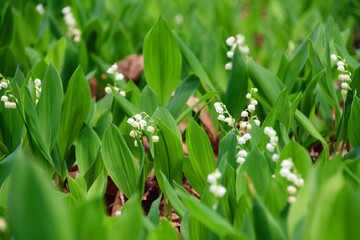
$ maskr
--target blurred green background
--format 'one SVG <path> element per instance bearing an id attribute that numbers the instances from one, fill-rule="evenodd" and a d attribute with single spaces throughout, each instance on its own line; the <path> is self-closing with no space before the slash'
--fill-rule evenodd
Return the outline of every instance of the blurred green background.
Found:
<path id="1" fill-rule="evenodd" d="M 143 38 L 159 15 L 163 17 L 195 54 L 213 79 L 218 83 L 221 90 L 225 90 L 227 75 L 224 69 L 227 47 L 224 42 L 228 36 L 240 33 L 246 37 L 245 42 L 250 48 L 250 55 L 264 66 L 268 66 L 274 54 L 285 51 L 301 42 L 317 24 L 330 21 L 332 17 L 339 26 L 349 52 L 359 58 L 360 54 L 360 17 L 360 2 L 356 0 L 332 0 L 328 1 L 318 0 L 276 0 L 260 1 L 246 0 L 242 1 L 232 0 L 215 1 L 211 0 L 188 1 L 176 0 L 172 1 L 156 0 L 152 1 L 136 0 L 122 1 L 104 0 L 43 1 L 9 0 L 1 0 L 0 5 L 0 72 L 5 76 L 13 76 L 18 65 L 25 74 L 45 57 L 45 61 L 50 61 L 51 57 L 56 56 L 55 64 L 65 82 L 64 86 L 79 63 L 89 78 L 94 75 L 98 77 L 113 63 L 129 55 L 142 53 Z M 61 10 L 70 5 L 78 27 L 82 33 L 81 42 L 75 42 L 70 38 L 59 41 L 66 33 L 67 29 Z M 40 2 L 45 7 L 43 16 L 35 9 Z M 183 76 L 187 75 L 185 66 L 183 70 Z"/>

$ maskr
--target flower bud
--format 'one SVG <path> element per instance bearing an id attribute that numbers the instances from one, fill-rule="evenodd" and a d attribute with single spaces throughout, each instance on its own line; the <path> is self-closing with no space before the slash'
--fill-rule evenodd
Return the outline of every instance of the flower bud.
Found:
<path id="1" fill-rule="evenodd" d="M 156 143 L 159 142 L 159 136 L 155 135 L 153 136 L 152 137 L 152 141 Z"/>
<path id="2" fill-rule="evenodd" d="M 229 62 L 225 64 L 225 70 L 231 70 L 232 68 L 232 64 L 233 63 Z"/>
<path id="3" fill-rule="evenodd" d="M 228 46 L 232 46 L 235 42 L 235 38 L 232 36 L 226 39 L 226 43 Z"/>
<path id="4" fill-rule="evenodd" d="M 296 201 L 296 197 L 292 196 L 289 196 L 288 201 L 291 205 L 292 204 Z"/>
<path id="5" fill-rule="evenodd" d="M 266 145 L 266 149 L 270 152 L 273 152 L 275 150 L 275 146 L 273 144 L 269 143 Z"/>
<path id="6" fill-rule="evenodd" d="M 296 194 L 297 190 L 297 188 L 295 186 L 289 185 L 287 188 L 288 193 L 292 195 Z"/>
<path id="7" fill-rule="evenodd" d="M 41 84 L 41 80 L 37 78 L 36 78 L 34 82 L 36 86 L 40 86 Z"/>
<path id="8" fill-rule="evenodd" d="M 223 121 L 225 120 L 225 116 L 221 114 L 217 117 L 218 120 Z"/>
<path id="9" fill-rule="evenodd" d="M 335 62 L 337 60 L 337 56 L 335 54 L 331 54 L 330 58 L 331 56 L 331 60 Z"/>
<path id="10" fill-rule="evenodd" d="M 155 130 L 153 126 L 148 126 L 147 131 L 153 133 Z"/>
<path id="11" fill-rule="evenodd" d="M 5 102 L 3 103 L 8 102 L 8 97 L 5 95 L 4 94 L 1 98 L 1 101 Z"/>
<path id="12" fill-rule="evenodd" d="M 248 106 L 248 110 L 250 111 L 254 111 L 255 109 L 255 105 L 251 104 L 249 105 Z"/>
<path id="13" fill-rule="evenodd" d="M 119 81 L 124 79 L 124 75 L 122 73 L 118 73 L 117 75 L 116 73 L 115 80 L 115 81 Z"/>
<path id="14" fill-rule="evenodd" d="M 232 58 L 234 54 L 234 52 L 230 51 L 227 52 L 227 57 L 230 58 Z"/>
<path id="15" fill-rule="evenodd" d="M 112 93 L 112 91 L 110 87 L 105 87 L 105 92 L 108 94 Z"/>
<path id="16" fill-rule="evenodd" d="M 241 113 L 241 117 L 248 117 L 249 116 L 247 111 L 242 111 Z"/>
<path id="17" fill-rule="evenodd" d="M 237 160 L 236 160 L 239 164 L 243 164 L 245 162 L 245 158 L 241 157 L 237 157 Z"/>

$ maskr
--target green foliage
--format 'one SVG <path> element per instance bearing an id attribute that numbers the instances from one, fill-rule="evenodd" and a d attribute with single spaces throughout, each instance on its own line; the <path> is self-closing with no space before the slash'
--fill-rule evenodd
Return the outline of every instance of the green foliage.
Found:
<path id="1" fill-rule="evenodd" d="M 104 160 L 104 163 L 108 172 L 115 183 L 124 193 L 130 199 L 136 192 L 136 188 L 138 184 L 139 174 L 139 167 L 126 144 L 124 139 L 120 131 L 115 125 L 109 124 L 103 138 L 103 145 L 102 152 Z"/>
<path id="2" fill-rule="evenodd" d="M 160 16 L 145 38 L 144 43 L 144 48 L 143 52 L 144 56 L 144 70 L 146 79 L 148 84 L 155 92 L 158 96 L 160 102 L 163 106 L 167 103 L 171 96 L 172 92 L 178 84 L 178 79 L 180 75 L 181 67 L 181 54 L 175 38 L 163 18 Z"/>
<path id="3" fill-rule="evenodd" d="M 360 94 L 359 7 L 359 2 L 320 1 L 273 0 L 265 1 L 157 1 L 50 1 L 0 0 L 0 159 L 0 239 L 195 239 L 355 239 L 360 235 L 358 226 L 360 191 Z M 71 14 L 61 11 L 67 6 L 71 7 Z M 174 224 L 175 213 L 181 218 Z M 113 192 L 118 193 L 113 203 Z"/>

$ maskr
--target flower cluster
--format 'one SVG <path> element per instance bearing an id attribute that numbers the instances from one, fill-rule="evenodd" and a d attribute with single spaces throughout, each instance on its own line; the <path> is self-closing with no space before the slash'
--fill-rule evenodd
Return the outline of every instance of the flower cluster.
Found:
<path id="1" fill-rule="evenodd" d="M 40 79 L 36 78 L 34 81 L 35 86 L 36 98 L 36 104 L 37 106 L 40 97 L 41 89 L 42 91 L 41 85 L 42 83 Z"/>
<path id="2" fill-rule="evenodd" d="M 348 65 L 345 60 L 346 59 L 342 59 L 341 57 L 334 54 L 331 55 L 331 60 L 335 62 L 336 60 L 337 62 L 337 70 L 341 72 L 338 76 L 339 81 L 341 81 L 341 95 L 345 98 L 347 94 L 348 90 L 351 90 L 350 86 L 351 82 L 351 74 L 349 70 L 348 69 Z"/>
<path id="3" fill-rule="evenodd" d="M 297 193 L 297 187 L 302 187 L 304 184 L 304 179 L 302 178 L 297 174 L 296 175 L 296 170 L 293 163 L 291 158 L 287 159 L 284 159 L 281 163 L 281 168 L 279 172 L 280 175 L 285 178 L 294 185 L 288 185 L 287 190 L 290 195 L 288 199 L 289 204 L 290 203 L 294 203 L 296 200 L 295 194 Z"/>
<path id="4" fill-rule="evenodd" d="M 237 46 L 239 50 L 245 54 L 249 54 L 249 48 L 248 46 L 244 44 L 245 40 L 245 36 L 241 35 L 242 34 L 237 34 L 235 37 L 231 36 L 230 37 L 226 39 L 226 44 L 231 48 L 227 53 L 227 57 L 231 59 L 233 56 L 236 48 Z M 231 70 L 232 68 L 232 62 L 228 62 L 227 64 L 226 62 L 225 69 L 227 70 Z"/>
<path id="5" fill-rule="evenodd" d="M 124 75 L 122 73 L 118 72 L 118 66 L 115 62 L 111 67 L 107 69 L 107 73 L 109 74 L 113 74 L 115 79 L 115 81 L 125 80 L 124 79 Z"/>
<path id="6" fill-rule="evenodd" d="M 226 188 L 218 183 L 218 181 L 221 177 L 221 174 L 217 168 L 215 171 L 207 176 L 207 180 L 209 184 L 210 182 L 210 187 L 209 191 L 214 194 L 214 196 L 218 198 L 222 198 L 226 193 Z"/>
<path id="7" fill-rule="evenodd" d="M 247 99 L 249 99 L 250 103 L 247 107 L 241 114 L 242 119 L 239 124 L 239 129 L 235 127 L 235 119 L 231 116 L 223 103 L 218 102 L 214 103 L 215 110 L 218 114 L 217 120 L 226 122 L 228 126 L 232 127 L 237 136 L 237 142 L 238 140 L 237 149 L 237 156 L 236 156 L 238 164 L 243 164 L 248 153 L 245 149 L 245 145 L 247 141 L 251 139 L 251 135 L 246 131 L 251 130 L 252 126 L 249 121 L 249 118 L 252 118 L 257 126 L 260 126 L 260 122 L 257 117 L 254 113 L 257 103 L 258 105 L 257 99 L 253 98 L 252 93 L 258 93 L 258 88 L 252 88 L 250 92 L 246 96 Z"/>
<path id="8" fill-rule="evenodd" d="M 219 114 L 217 118 L 219 121 L 223 121 L 227 123 L 230 127 L 234 127 L 235 121 L 234 117 L 233 119 L 232 117 L 227 110 L 226 107 L 223 103 L 219 102 L 215 102 L 214 105 L 216 112 L 219 113 Z"/>
<path id="9" fill-rule="evenodd" d="M 160 142 L 159 141 L 159 137 L 157 134 L 158 130 L 155 123 L 150 116 L 143 112 L 142 113 L 134 115 L 134 117 L 128 119 L 127 122 L 129 124 L 135 129 L 131 130 L 129 135 L 134 138 L 137 137 L 141 140 L 141 139 L 143 135 L 143 130 L 145 130 L 150 133 L 153 134 L 151 138 L 154 143 Z M 134 144 L 137 148 L 137 142 L 135 139 Z"/>
<path id="10" fill-rule="evenodd" d="M 266 149 L 270 152 L 275 154 L 272 155 L 272 159 L 274 162 L 278 162 L 279 158 L 279 153 L 278 140 L 278 136 L 275 135 L 277 134 L 276 131 L 271 127 L 266 127 L 264 129 L 264 133 L 270 138 L 270 142 L 268 144 L 267 142 Z"/>
<path id="11" fill-rule="evenodd" d="M 123 90 L 117 87 L 114 87 L 114 90 L 120 93 L 120 96 L 121 94 L 124 98 L 126 96 L 126 92 Z M 108 86 L 106 88 L 105 86 L 105 91 L 107 94 L 111 94 L 112 92 L 111 88 Z"/>
<path id="12" fill-rule="evenodd" d="M 82 33 L 80 29 L 76 28 L 76 20 L 71 10 L 71 7 L 68 6 L 62 9 L 62 13 L 64 14 L 64 20 L 68 28 L 68 30 L 67 34 L 69 37 L 73 37 L 74 41 L 76 42 L 80 42 Z"/>
<path id="13" fill-rule="evenodd" d="M 17 99 L 11 94 L 11 90 L 6 90 L 3 96 L 1 96 L 1 101 L 5 103 L 4 104 L 5 108 L 16 108 L 17 103 L 16 105 Z M 9 84 L 9 80 L 5 79 L 2 79 L 0 82 L 0 90 L 3 89 L 7 89 Z"/>

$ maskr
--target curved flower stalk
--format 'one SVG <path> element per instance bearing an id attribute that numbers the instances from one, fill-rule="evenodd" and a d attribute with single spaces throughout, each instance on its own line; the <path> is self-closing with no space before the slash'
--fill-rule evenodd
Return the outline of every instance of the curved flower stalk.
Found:
<path id="1" fill-rule="evenodd" d="M 107 73 L 114 77 L 115 81 L 115 85 L 113 86 L 114 90 L 120 93 L 120 95 L 124 96 L 124 97 L 126 96 L 126 92 L 122 89 L 120 87 L 116 86 L 116 83 L 125 79 L 124 75 L 122 73 L 118 72 L 118 66 L 115 62 L 111 67 L 107 69 Z M 105 92 L 108 94 L 111 94 L 112 92 L 110 85 L 105 88 Z"/>
<path id="2" fill-rule="evenodd" d="M 118 87 L 113 86 L 114 90 L 120 93 L 120 96 L 121 94 L 124 98 L 126 96 L 126 92 L 122 89 Z M 112 94 L 112 91 L 110 85 L 106 87 L 105 86 L 105 90 L 106 94 Z"/>
<path id="3" fill-rule="evenodd" d="M 115 62 L 111 67 L 107 69 L 107 73 L 113 75 L 115 80 L 116 81 L 120 81 L 125 79 L 124 75 L 122 73 L 118 72 L 118 66 Z"/>
<path id="4" fill-rule="evenodd" d="M 130 131 L 129 135 L 134 138 L 137 137 L 141 140 L 142 140 L 144 133 L 143 131 L 145 130 L 151 134 L 152 134 L 151 140 L 155 143 L 159 142 L 159 137 L 157 134 L 159 131 L 156 124 L 150 116 L 144 112 L 135 115 L 131 118 L 128 119 L 127 122 L 129 124 L 134 128 Z M 134 146 L 138 146 L 136 139 L 134 142 Z"/>
<path id="5" fill-rule="evenodd" d="M 287 159 L 284 159 L 281 163 L 281 168 L 279 172 L 280 175 L 288 180 L 290 183 L 287 187 L 287 192 L 289 193 L 288 202 L 291 204 L 295 202 L 296 200 L 296 195 L 298 188 L 302 187 L 304 184 L 304 180 L 297 171 L 293 163 L 291 158 Z"/>
<path id="6" fill-rule="evenodd" d="M 231 59 L 233 56 L 236 48 L 237 48 L 242 52 L 247 55 L 248 55 L 250 51 L 248 46 L 244 44 L 245 42 L 245 36 L 241 34 L 237 34 L 234 38 L 234 36 L 230 36 L 230 37 L 226 39 L 226 44 L 231 48 L 227 53 L 227 57 Z M 225 69 L 227 70 L 231 70 L 232 68 L 232 62 L 228 62 L 227 64 L 226 62 Z"/>
<path id="7" fill-rule="evenodd" d="M 337 62 L 337 70 L 341 72 L 338 76 L 339 81 L 341 81 L 341 94 L 344 99 L 346 98 L 349 89 L 350 90 L 351 90 L 350 86 L 351 82 L 351 72 L 349 71 L 349 67 L 347 63 L 346 64 L 346 60 L 337 55 L 333 54 L 331 56 L 331 60 L 335 62 L 336 60 Z"/>
<path id="8" fill-rule="evenodd" d="M 276 131 L 271 127 L 265 127 L 264 129 L 264 133 L 270 138 L 270 142 L 268 144 L 267 142 L 266 148 L 269 152 L 273 153 L 272 156 L 272 160 L 277 163 L 279 159 L 280 150 L 278 144 L 278 137 Z"/>
<path id="9" fill-rule="evenodd" d="M 287 159 L 282 160 L 280 164 L 281 166 L 279 173 L 282 177 L 286 178 L 291 184 L 287 186 L 287 191 L 289 194 L 288 202 L 291 204 L 295 202 L 296 201 L 296 197 L 295 196 L 297 192 L 297 188 L 302 187 L 304 184 L 304 180 L 301 176 L 297 171 L 293 163 L 291 158 Z M 265 127 L 264 132 L 270 139 L 269 143 L 267 143 L 266 148 L 270 153 L 274 153 L 272 155 L 272 160 L 276 163 L 277 163 L 280 157 L 280 149 L 278 145 L 278 137 L 276 131 L 271 127 Z M 275 177 L 275 175 L 272 176 Z"/>
<path id="10" fill-rule="evenodd" d="M 17 100 L 12 93 L 12 92 L 8 87 L 10 83 L 10 81 L 6 79 L 0 74 L 0 75 L 2 78 L 0 81 L 0 90 L 3 89 L 7 89 L 1 97 L 1 101 L 4 103 L 4 107 L 7 108 L 12 108 L 12 109 L 16 108 L 17 104 Z"/>
<path id="11" fill-rule="evenodd" d="M 249 122 L 249 118 L 253 119 L 256 125 L 260 127 L 260 122 L 255 114 L 255 109 L 258 102 L 254 97 L 253 99 L 252 93 L 257 93 L 258 89 L 253 87 L 246 96 L 247 99 L 249 99 L 250 103 L 247 107 L 241 114 L 242 119 L 239 124 L 239 130 L 235 125 L 235 119 L 231 116 L 226 107 L 223 103 L 219 102 L 214 103 L 215 110 L 219 114 L 217 118 L 220 121 L 224 121 L 230 126 L 237 136 L 237 161 L 239 164 L 243 164 L 248 153 L 245 148 L 246 142 L 251 139 L 251 135 L 248 132 L 252 127 Z"/>

